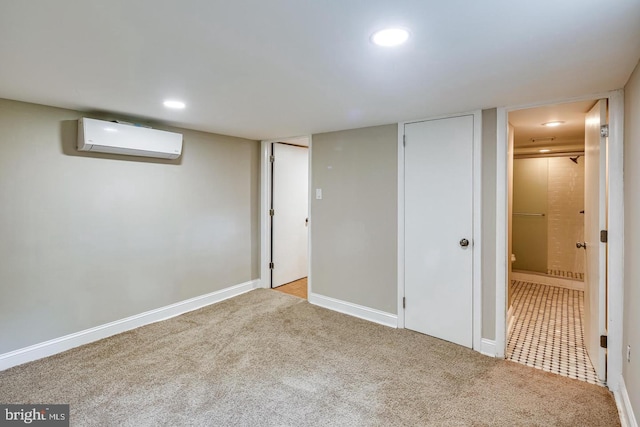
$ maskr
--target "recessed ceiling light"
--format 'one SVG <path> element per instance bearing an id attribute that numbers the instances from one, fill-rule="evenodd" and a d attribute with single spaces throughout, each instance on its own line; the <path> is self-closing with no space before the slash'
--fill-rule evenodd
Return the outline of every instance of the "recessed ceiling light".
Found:
<path id="1" fill-rule="evenodd" d="M 407 41 L 409 37 L 409 33 L 407 30 L 400 28 L 389 28 L 375 32 L 371 37 L 371 41 L 376 45 L 388 47 L 397 46 Z"/>
<path id="2" fill-rule="evenodd" d="M 541 124 L 544 126 L 551 127 L 556 127 L 562 125 L 560 124 L 564 124 L 564 121 L 552 121 Z"/>
<path id="3" fill-rule="evenodd" d="M 175 109 L 184 109 L 186 105 L 185 104 L 185 103 L 180 101 L 174 100 L 165 100 L 163 104 L 165 107 Z"/>
<path id="4" fill-rule="evenodd" d="M 541 150 L 537 150 L 541 153 L 547 153 L 551 151 L 550 149 L 539 149 Z"/>

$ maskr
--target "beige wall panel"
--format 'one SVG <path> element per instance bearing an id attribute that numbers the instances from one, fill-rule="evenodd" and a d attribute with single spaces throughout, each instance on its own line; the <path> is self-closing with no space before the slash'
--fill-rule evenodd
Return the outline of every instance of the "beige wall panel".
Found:
<path id="1" fill-rule="evenodd" d="M 395 314 L 397 307 L 397 124 L 314 135 L 312 139 L 311 270 L 313 293 Z M 322 189 L 322 201 L 315 198 L 315 189 Z"/>
<path id="2" fill-rule="evenodd" d="M 493 340 L 495 336 L 495 320 L 496 280 L 496 193 L 497 108 L 482 111 L 482 208 L 482 300 L 482 337 Z"/>
<path id="3" fill-rule="evenodd" d="M 623 352 L 623 376 L 629 398 L 634 411 L 636 420 L 640 420 L 640 271 L 640 166 L 640 100 L 640 63 L 636 68 L 625 88 L 624 168 L 625 214 L 625 250 L 624 299 L 623 348 L 614 350 Z M 631 361 L 627 362 L 626 355 L 627 344 L 631 346 Z"/>
<path id="4" fill-rule="evenodd" d="M 258 230 L 259 146 L 254 141 L 174 128 L 158 127 L 185 134 L 183 156 L 175 161 L 76 152 L 77 118 L 84 116 L 80 112 L 5 100 L 0 100 L 0 272 L 0 354 L 258 278 Z"/>

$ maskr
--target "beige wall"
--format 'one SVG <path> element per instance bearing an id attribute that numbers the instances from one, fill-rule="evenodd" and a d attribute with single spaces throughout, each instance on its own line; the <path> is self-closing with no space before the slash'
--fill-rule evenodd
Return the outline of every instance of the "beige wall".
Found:
<path id="1" fill-rule="evenodd" d="M 640 63 L 625 87 L 624 171 L 625 211 L 625 248 L 624 297 L 623 348 L 618 350 L 623 351 L 623 375 L 627 390 L 636 419 L 640 421 L 640 261 L 640 166 L 640 100 Z M 631 362 L 627 362 L 626 357 L 627 344 L 631 346 Z"/>
<path id="2" fill-rule="evenodd" d="M 0 100 L 0 302 L 0 354 L 258 278 L 258 209 L 259 149 L 258 142 L 187 130 L 171 129 L 184 134 L 184 155 L 179 161 L 146 160 L 132 157 L 79 153 L 75 149 L 78 112 L 6 100 Z"/>
<path id="3" fill-rule="evenodd" d="M 496 194 L 497 126 L 497 109 L 482 110 L 482 231 L 482 324 L 482 337 L 491 340 L 495 340 L 495 323 L 496 281 Z"/>
<path id="4" fill-rule="evenodd" d="M 74 150 L 78 112 L 0 99 L 0 143 L 4 154 L 0 158 L 0 255 L 7 261 L 0 264 L 0 286 L 7 297 L 0 300 L 0 353 L 19 348 L 250 280 L 258 277 L 258 144 L 254 141 L 173 128 L 185 135 L 184 155 L 178 162 L 145 160 L 128 157 L 80 153 Z M 313 135 L 313 188 L 323 188 L 323 200 L 312 199 L 312 292 L 395 314 L 397 308 L 397 124 Z M 496 109 L 483 110 L 482 158 L 483 162 L 483 216 L 482 337 L 495 340 L 495 213 Z"/>
<path id="5" fill-rule="evenodd" d="M 397 307 L 397 124 L 313 135 L 312 139 L 311 272 L 313 293 L 395 314 Z M 322 188 L 323 200 L 315 200 L 315 191 Z"/>
<path id="6" fill-rule="evenodd" d="M 397 125 L 382 126 L 314 135 L 312 149 L 312 243 L 311 268 L 314 293 L 392 313 L 397 313 Z M 482 338 L 495 339 L 495 262 L 496 140 L 496 109 L 483 110 L 482 156 L 483 166 L 482 203 L 483 265 L 482 278 Z M 314 193 L 316 188 L 323 188 L 323 200 L 315 200 Z"/>

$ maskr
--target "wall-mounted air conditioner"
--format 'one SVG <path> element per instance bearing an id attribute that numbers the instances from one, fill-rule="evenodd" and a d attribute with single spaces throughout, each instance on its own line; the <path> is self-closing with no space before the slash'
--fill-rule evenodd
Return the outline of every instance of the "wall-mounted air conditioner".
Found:
<path id="1" fill-rule="evenodd" d="M 77 147 L 79 151 L 84 151 L 170 159 L 176 159 L 181 155 L 182 147 L 182 135 L 166 131 L 87 118 L 80 118 L 78 126 L 78 136 Z"/>

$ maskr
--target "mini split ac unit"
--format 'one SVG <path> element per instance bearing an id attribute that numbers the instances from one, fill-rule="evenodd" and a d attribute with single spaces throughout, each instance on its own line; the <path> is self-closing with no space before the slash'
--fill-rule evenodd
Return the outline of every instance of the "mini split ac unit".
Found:
<path id="1" fill-rule="evenodd" d="M 132 125 L 128 125 L 87 118 L 79 118 L 77 147 L 79 151 L 84 151 L 170 159 L 176 159 L 181 155 L 182 147 L 182 135 L 175 133 Z"/>

